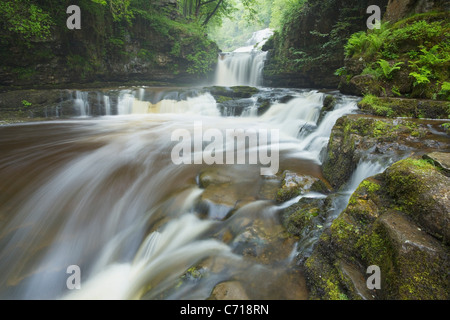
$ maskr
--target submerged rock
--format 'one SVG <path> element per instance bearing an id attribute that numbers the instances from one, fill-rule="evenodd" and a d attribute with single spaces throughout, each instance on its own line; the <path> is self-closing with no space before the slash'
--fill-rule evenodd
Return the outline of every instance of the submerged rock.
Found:
<path id="1" fill-rule="evenodd" d="M 298 175 L 297 173 L 287 170 L 283 172 L 281 186 L 277 192 L 276 201 L 280 203 L 286 201 L 306 192 L 310 189 L 314 182 L 318 180 L 318 179 L 311 176 L 305 175 Z"/>
<path id="2" fill-rule="evenodd" d="M 323 198 L 305 198 L 307 197 L 301 199 L 296 203 L 283 210 L 281 217 L 282 224 L 286 228 L 287 232 L 295 236 L 299 236 L 316 228 L 321 228 L 325 221 L 326 215 L 328 211 L 327 209 L 330 204 L 328 200 Z"/>
<path id="3" fill-rule="evenodd" d="M 210 167 L 199 173 L 198 180 L 198 186 L 204 189 L 196 208 L 199 213 L 212 219 L 220 220 L 229 218 L 235 211 L 252 202 L 259 200 L 275 200 L 277 190 L 281 181 L 275 177 L 271 178 L 261 178 L 255 182 L 255 177 L 257 171 L 253 172 L 244 168 L 240 171 L 235 171 L 227 170 L 227 167 Z"/>
<path id="4" fill-rule="evenodd" d="M 249 300 L 249 298 L 243 287 L 239 281 L 228 281 L 217 284 L 214 288 L 208 300 Z"/>
<path id="5" fill-rule="evenodd" d="M 449 211 L 449 178 L 442 174 L 440 170 L 424 160 L 408 158 L 395 163 L 383 173 L 364 180 L 350 198 L 347 208 L 335 219 L 330 227 L 324 231 L 311 256 L 306 260 L 305 269 L 312 299 L 442 299 L 446 301 L 449 297 L 450 287 L 446 279 L 450 264 L 450 251 L 448 239 Z M 368 289 L 366 281 L 370 275 L 366 272 L 368 267 L 374 265 L 379 266 L 381 273 L 381 289 Z"/>

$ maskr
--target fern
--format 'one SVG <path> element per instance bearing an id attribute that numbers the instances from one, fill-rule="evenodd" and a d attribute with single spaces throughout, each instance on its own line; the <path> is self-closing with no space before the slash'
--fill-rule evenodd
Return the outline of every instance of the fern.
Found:
<path id="1" fill-rule="evenodd" d="M 391 66 L 389 62 L 383 59 L 379 59 L 377 62 L 379 65 L 382 71 L 385 78 L 389 80 L 392 79 L 392 73 L 397 70 L 401 69 L 400 66 L 401 64 L 402 66 L 403 62 L 398 62 Z"/>
<path id="2" fill-rule="evenodd" d="M 415 78 L 414 86 L 422 85 L 430 83 L 430 79 L 428 77 L 431 73 L 429 70 L 425 69 L 420 71 L 423 71 L 421 72 L 411 72 L 409 75 L 414 78 Z M 421 69 L 423 69 L 422 67 Z"/>

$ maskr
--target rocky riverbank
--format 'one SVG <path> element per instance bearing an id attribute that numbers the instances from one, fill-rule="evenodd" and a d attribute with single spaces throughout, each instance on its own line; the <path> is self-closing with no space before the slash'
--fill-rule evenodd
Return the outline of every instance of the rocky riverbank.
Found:
<path id="1" fill-rule="evenodd" d="M 448 167 L 450 162 L 450 140 L 444 124 L 448 121 L 395 118 L 389 118 L 366 114 L 374 108 L 364 104 L 364 113 L 345 116 L 338 120 L 332 130 L 323 167 L 324 176 L 335 190 L 343 190 L 357 167 L 363 161 L 379 161 L 387 168 L 381 173 L 364 180 L 351 196 L 346 207 L 321 234 L 311 253 L 307 258 L 301 257 L 301 268 L 305 273 L 311 299 L 448 299 L 450 290 L 447 277 L 450 260 L 449 234 L 450 184 Z M 325 199 L 303 199 L 284 210 L 282 215 L 288 232 L 303 237 L 312 231 L 319 232 L 329 215 L 332 196 Z M 380 266 L 381 276 L 381 289 L 369 290 L 366 282 L 371 273 L 366 273 L 368 266 Z M 409 100 L 409 108 L 417 110 L 417 101 Z M 430 108 L 429 112 L 438 112 L 439 108 Z"/>
<path id="2" fill-rule="evenodd" d="M 304 264 L 312 299 L 439 299 L 446 300 L 450 297 L 447 275 L 450 266 L 449 229 L 449 210 L 450 180 L 446 172 L 426 160 L 415 158 L 407 158 L 394 164 L 380 174 L 363 181 L 351 197 L 347 207 L 322 235 L 313 253 Z M 370 265 L 379 266 L 381 271 L 381 289 L 368 290 L 366 279 L 370 276 L 365 272 Z M 433 156 L 443 157 L 449 162 L 449 153 L 438 153 Z"/>

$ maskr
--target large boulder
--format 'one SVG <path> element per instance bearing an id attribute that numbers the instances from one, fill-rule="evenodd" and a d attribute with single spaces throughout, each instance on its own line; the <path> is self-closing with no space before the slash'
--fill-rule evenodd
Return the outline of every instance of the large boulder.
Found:
<path id="1" fill-rule="evenodd" d="M 347 207 L 323 234 L 313 252 L 304 265 L 312 299 L 414 299 L 448 300 L 450 289 L 447 275 L 450 265 L 450 250 L 448 241 L 449 197 L 449 178 L 438 169 L 425 160 L 408 158 L 395 163 L 383 173 L 364 180 L 351 197 Z M 369 289 L 367 282 L 370 276 L 367 272 L 369 266 L 379 266 L 381 274 L 381 289 Z"/>
<path id="2" fill-rule="evenodd" d="M 421 153 L 423 149 L 434 150 L 449 147 L 449 141 L 436 134 L 440 122 L 413 120 L 415 119 L 391 119 L 357 114 L 344 116 L 337 120 L 332 130 L 323 164 L 323 172 L 325 177 L 331 184 L 333 188 L 338 189 L 344 186 L 349 180 L 360 161 L 383 157 L 391 163 L 401 159 L 415 152 Z"/>

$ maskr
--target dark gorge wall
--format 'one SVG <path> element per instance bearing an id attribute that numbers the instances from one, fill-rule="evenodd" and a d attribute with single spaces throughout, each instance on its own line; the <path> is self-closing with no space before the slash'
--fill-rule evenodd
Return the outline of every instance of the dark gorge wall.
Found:
<path id="1" fill-rule="evenodd" d="M 3 28 L 0 49 L 0 85 L 4 90 L 14 87 L 42 87 L 59 85 L 63 86 L 74 83 L 140 81 L 159 82 L 181 82 L 202 79 L 210 75 L 217 60 L 218 49 L 214 42 L 209 41 L 201 29 L 182 20 L 174 9 L 175 4 L 170 1 L 162 1 L 156 5 L 149 5 L 145 8 L 137 8 L 129 21 L 124 20 L 120 21 L 115 20 L 108 9 L 91 1 L 80 1 L 81 15 L 81 30 L 69 30 L 66 26 L 66 20 L 70 15 L 66 13 L 67 6 L 63 2 L 47 8 L 53 23 L 50 34 L 45 40 L 34 37 L 24 39 Z"/>
<path id="2" fill-rule="evenodd" d="M 367 7 L 371 5 L 378 5 L 384 15 L 388 0 L 330 0 L 326 1 L 310 0 L 303 6 L 299 6 L 295 11 L 287 15 L 285 24 L 281 30 L 275 33 L 274 37 L 267 43 L 264 49 L 269 51 L 268 58 L 265 68 L 265 84 L 275 86 L 310 87 L 322 87 L 337 88 L 340 79 L 333 73 L 344 64 L 344 45 L 351 34 L 366 29 L 366 22 L 370 15 L 366 13 Z"/>

